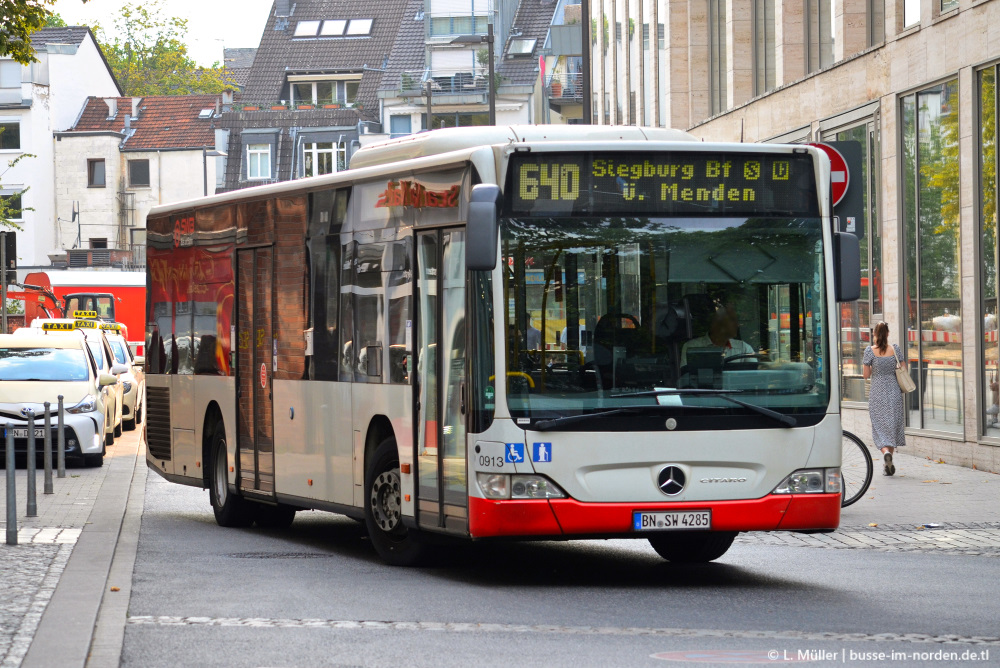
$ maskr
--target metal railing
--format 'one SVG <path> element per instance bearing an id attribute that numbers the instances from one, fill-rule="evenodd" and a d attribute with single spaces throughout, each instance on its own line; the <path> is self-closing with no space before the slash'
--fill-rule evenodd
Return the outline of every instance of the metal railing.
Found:
<path id="1" fill-rule="evenodd" d="M 547 82 L 548 95 L 550 99 L 578 99 L 582 100 L 583 90 L 583 81 L 581 73 L 557 73 L 549 76 Z"/>
<path id="2" fill-rule="evenodd" d="M 487 26 L 490 21 L 492 13 L 488 12 L 483 14 L 473 15 L 458 15 L 443 13 L 424 14 L 425 34 L 427 39 L 445 38 L 463 35 L 487 35 Z"/>
<path id="3" fill-rule="evenodd" d="M 486 95 L 488 91 L 488 75 L 470 69 L 470 71 L 458 72 L 451 70 L 430 70 L 408 71 L 401 73 L 399 83 L 399 91 L 402 96 L 412 96 L 421 95 L 426 93 L 429 81 L 432 95 Z"/>

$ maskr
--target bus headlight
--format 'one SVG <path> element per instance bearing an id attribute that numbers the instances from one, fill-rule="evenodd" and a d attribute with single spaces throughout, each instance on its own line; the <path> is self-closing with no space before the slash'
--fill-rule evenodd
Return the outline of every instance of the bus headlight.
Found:
<path id="1" fill-rule="evenodd" d="M 477 472 L 477 479 L 480 488 L 487 499 L 495 500 L 504 499 L 541 499 L 566 498 L 565 492 L 549 479 L 541 475 L 519 474 L 502 474 Z"/>
<path id="2" fill-rule="evenodd" d="M 819 469 L 806 469 L 793 472 L 779 483 L 772 493 L 778 494 L 829 493 L 841 493 L 841 474 L 839 468 L 821 468 Z"/>

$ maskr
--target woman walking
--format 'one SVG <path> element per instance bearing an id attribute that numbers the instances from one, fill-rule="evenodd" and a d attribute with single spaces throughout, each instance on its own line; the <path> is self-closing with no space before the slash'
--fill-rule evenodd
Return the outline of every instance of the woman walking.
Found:
<path id="1" fill-rule="evenodd" d="M 891 350 L 888 344 L 889 327 L 884 321 L 876 325 L 874 331 L 875 344 L 865 349 L 863 359 L 863 375 L 865 379 L 871 378 L 869 408 L 874 443 L 884 455 L 883 464 L 884 475 L 891 476 L 895 473 L 893 454 L 896 448 L 905 446 L 903 396 L 895 371 L 898 364 L 906 368 L 905 358 L 897 345 L 893 344 Z"/>

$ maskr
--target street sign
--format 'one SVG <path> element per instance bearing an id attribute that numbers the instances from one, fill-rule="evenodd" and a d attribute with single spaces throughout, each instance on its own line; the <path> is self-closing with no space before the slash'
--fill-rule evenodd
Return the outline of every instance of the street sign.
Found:
<path id="1" fill-rule="evenodd" d="M 811 144 L 824 151 L 829 157 L 831 164 L 831 196 L 833 206 L 837 206 L 844 197 L 848 189 L 850 182 L 850 172 L 846 161 L 843 155 L 835 148 L 829 144 L 825 143 L 817 143 Z"/>
<path id="2" fill-rule="evenodd" d="M 867 173 L 864 167 L 864 154 L 861 141 L 835 141 L 812 144 L 827 153 L 831 160 L 831 197 L 833 208 L 832 212 L 838 224 L 837 231 L 848 232 L 856 235 L 860 240 L 864 239 L 867 220 L 865 209 L 865 194 Z"/>

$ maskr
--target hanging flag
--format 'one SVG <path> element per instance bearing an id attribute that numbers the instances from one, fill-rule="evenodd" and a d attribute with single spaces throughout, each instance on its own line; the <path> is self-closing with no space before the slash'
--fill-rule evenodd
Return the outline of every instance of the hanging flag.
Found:
<path id="1" fill-rule="evenodd" d="M 539 55 L 539 64 L 540 74 L 543 86 L 545 85 L 545 59 L 543 55 Z"/>

